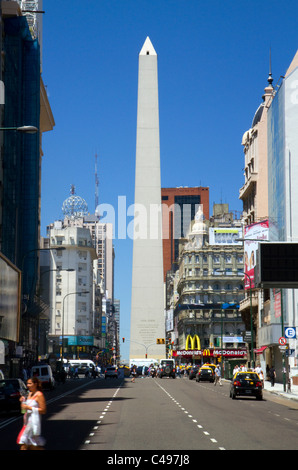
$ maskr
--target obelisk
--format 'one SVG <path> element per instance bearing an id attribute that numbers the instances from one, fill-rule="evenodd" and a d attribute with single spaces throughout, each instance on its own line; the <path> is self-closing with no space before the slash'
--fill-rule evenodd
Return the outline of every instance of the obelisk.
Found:
<path id="1" fill-rule="evenodd" d="M 158 84 L 157 55 L 148 36 L 139 54 L 138 89 L 137 126 L 136 151 L 134 225 L 132 285 L 131 310 L 130 363 L 135 359 L 157 359 L 165 358 L 165 344 L 158 344 L 158 340 L 165 338 L 164 299 L 161 202 L 160 153 Z"/>

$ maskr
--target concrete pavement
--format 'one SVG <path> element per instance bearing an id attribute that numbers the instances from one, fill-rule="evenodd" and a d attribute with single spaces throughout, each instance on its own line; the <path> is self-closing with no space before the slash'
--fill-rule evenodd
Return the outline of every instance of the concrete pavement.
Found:
<path id="1" fill-rule="evenodd" d="M 264 390 L 273 394 L 286 398 L 298 401 L 298 385 L 295 385 L 291 384 L 291 391 L 287 391 L 287 386 L 285 392 L 283 383 L 275 383 L 272 387 L 270 381 L 266 380 L 264 384 Z"/>

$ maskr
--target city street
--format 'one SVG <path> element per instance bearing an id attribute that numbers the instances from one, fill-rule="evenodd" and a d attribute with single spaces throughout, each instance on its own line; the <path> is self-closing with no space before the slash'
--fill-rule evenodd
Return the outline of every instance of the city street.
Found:
<path id="1" fill-rule="evenodd" d="M 47 441 L 46 450 L 92 450 L 111 451 L 113 457 L 116 450 L 175 451 L 181 453 L 188 450 L 293 450 L 297 448 L 298 426 L 298 402 L 276 397 L 264 390 L 264 401 L 258 401 L 254 398 L 239 398 L 232 400 L 229 396 L 229 382 L 224 382 L 222 387 L 207 383 L 198 383 L 187 378 L 164 379 L 139 378 L 133 383 L 128 379 L 97 379 L 85 379 L 69 380 L 63 385 L 59 385 L 54 392 L 46 392 L 48 411 L 43 424 L 43 434 Z M 8 417 L 1 415 L 0 420 L 0 450 L 17 450 L 16 438 L 22 424 L 22 417 Z"/>

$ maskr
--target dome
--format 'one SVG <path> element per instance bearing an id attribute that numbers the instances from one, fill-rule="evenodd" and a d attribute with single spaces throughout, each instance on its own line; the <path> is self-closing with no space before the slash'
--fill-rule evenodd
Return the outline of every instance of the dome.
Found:
<path id="1" fill-rule="evenodd" d="M 264 108 L 264 103 L 262 103 L 258 108 L 254 116 L 252 123 L 252 128 L 259 123 L 262 117 L 263 112 Z"/>
<path id="2" fill-rule="evenodd" d="M 73 219 L 77 218 L 82 217 L 88 214 L 88 208 L 87 204 L 85 200 L 79 196 L 75 195 L 75 189 L 73 185 L 71 188 L 71 193 L 70 197 L 66 199 L 63 203 L 62 207 L 62 211 L 65 217 Z"/>

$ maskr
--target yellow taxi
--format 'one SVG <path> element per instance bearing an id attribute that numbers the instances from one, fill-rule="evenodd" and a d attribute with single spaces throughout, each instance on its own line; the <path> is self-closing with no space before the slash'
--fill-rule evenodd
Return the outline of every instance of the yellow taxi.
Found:
<path id="1" fill-rule="evenodd" d="M 262 400 L 263 396 L 262 387 L 262 381 L 257 373 L 252 371 L 242 371 L 240 372 L 236 372 L 231 382 L 230 391 L 230 398 L 234 399 L 238 396 L 254 396 L 258 400 Z"/>

